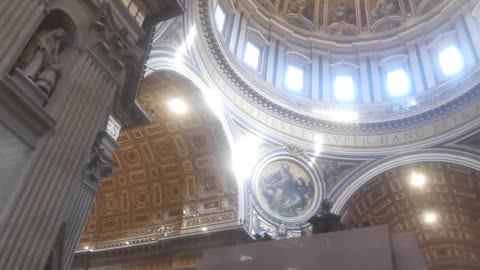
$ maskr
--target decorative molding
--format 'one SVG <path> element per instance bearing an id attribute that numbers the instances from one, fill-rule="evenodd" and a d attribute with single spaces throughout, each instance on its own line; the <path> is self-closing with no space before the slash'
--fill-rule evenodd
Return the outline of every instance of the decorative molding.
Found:
<path id="1" fill-rule="evenodd" d="M 311 64 L 312 62 L 312 60 L 308 57 L 305 55 L 295 51 L 286 51 L 285 54 L 288 57 L 293 57 L 291 58 L 296 59 L 303 63 L 307 64 Z"/>
<path id="2" fill-rule="evenodd" d="M 345 179 L 330 192 L 329 197 L 334 203 L 332 210 L 333 213 L 340 214 L 346 202 L 361 186 L 380 174 L 391 169 L 404 165 L 425 162 L 443 162 L 461 165 L 480 171 L 480 161 L 477 155 L 454 149 L 427 149 L 429 150 L 416 151 L 390 156 L 386 158 L 372 162 L 369 164 L 356 171 Z"/>
<path id="3" fill-rule="evenodd" d="M 294 155 L 299 156 L 304 154 L 305 150 L 297 146 L 290 144 L 284 143 L 284 148 L 285 146 L 286 151 Z"/>

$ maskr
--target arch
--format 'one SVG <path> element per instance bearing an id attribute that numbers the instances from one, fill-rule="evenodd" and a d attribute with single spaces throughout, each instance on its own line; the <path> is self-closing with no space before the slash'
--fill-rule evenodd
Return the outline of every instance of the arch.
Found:
<path id="1" fill-rule="evenodd" d="M 68 13 L 61 9 L 51 9 L 48 14 L 43 20 L 39 27 L 37 28 L 37 32 L 43 30 L 50 30 L 61 27 L 66 31 L 67 35 L 66 40 L 65 47 L 72 47 L 78 45 L 78 28 L 72 17 Z"/>
<path id="2" fill-rule="evenodd" d="M 386 158 L 372 163 L 366 166 L 362 169 L 347 178 L 330 193 L 329 196 L 334 202 L 334 206 L 332 208 L 332 213 L 340 214 L 348 199 L 362 186 L 371 180 L 376 176 L 391 169 L 401 166 L 421 162 L 443 162 L 455 164 L 478 170 L 480 171 L 480 161 L 478 156 L 463 151 L 451 149 L 430 149 L 419 152 L 410 152 Z"/>
<path id="3" fill-rule="evenodd" d="M 231 121 L 226 115 L 220 97 L 221 95 L 219 90 L 209 85 L 204 81 L 196 70 L 194 66 L 184 61 L 183 64 L 179 64 L 175 57 L 164 55 L 166 56 L 156 55 L 152 53 L 152 55 L 149 61 L 147 61 L 147 69 L 150 70 L 146 75 L 147 77 L 152 71 L 168 70 L 173 71 L 190 80 L 204 95 L 209 97 L 208 99 L 204 99 L 210 104 L 208 104 L 221 124 L 226 137 L 231 153 L 233 153 L 234 145 L 234 140 Z M 245 217 L 245 210 L 244 212 L 245 204 L 245 192 L 243 184 L 240 180 L 237 179 L 238 203 L 238 220 L 243 220 Z"/>

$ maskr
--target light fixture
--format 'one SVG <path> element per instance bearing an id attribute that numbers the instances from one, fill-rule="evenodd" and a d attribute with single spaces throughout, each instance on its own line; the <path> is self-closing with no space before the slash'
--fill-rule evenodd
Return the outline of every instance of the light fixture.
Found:
<path id="1" fill-rule="evenodd" d="M 85 250 L 89 250 L 91 248 L 88 246 L 84 246 L 83 250 L 84 249 Z"/>
<path id="2" fill-rule="evenodd" d="M 184 114 L 188 112 L 188 107 L 184 100 L 183 100 L 179 98 L 173 98 L 168 101 L 168 107 L 170 110 L 171 111 L 177 114 Z"/>
<path id="3" fill-rule="evenodd" d="M 124 243 L 127 245 L 131 244 L 127 241 Z"/>
<path id="4" fill-rule="evenodd" d="M 202 227 L 202 231 L 206 232 L 208 229 L 206 227 Z"/>
<path id="5" fill-rule="evenodd" d="M 438 221 L 438 217 L 437 213 L 430 211 L 429 212 L 425 212 L 423 215 L 423 221 L 427 224 L 432 225 L 437 223 Z"/>
<path id="6" fill-rule="evenodd" d="M 439 53 L 438 58 L 442 72 L 445 76 L 451 76 L 456 74 L 462 71 L 464 67 L 464 60 L 462 55 L 455 45 L 450 45 L 450 46 L 444 49 Z"/>
<path id="7" fill-rule="evenodd" d="M 411 186 L 419 188 L 424 186 L 426 181 L 426 178 L 424 174 L 416 173 L 412 173 L 412 174 L 410 177 L 410 184 Z"/>

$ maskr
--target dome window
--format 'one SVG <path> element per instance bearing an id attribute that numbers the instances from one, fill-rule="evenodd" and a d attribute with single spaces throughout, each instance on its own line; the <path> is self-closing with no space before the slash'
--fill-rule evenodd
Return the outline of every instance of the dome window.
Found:
<path id="1" fill-rule="evenodd" d="M 409 78 L 405 70 L 406 69 L 394 69 L 396 70 L 389 71 L 387 74 L 387 86 L 389 94 L 393 97 L 397 97 L 404 96 L 408 94 L 410 90 L 410 85 Z"/>
<path id="2" fill-rule="evenodd" d="M 463 70 L 464 66 L 464 60 L 462 55 L 455 45 L 451 45 L 446 48 L 440 51 L 438 55 L 438 59 L 443 75 L 448 76 L 456 75 Z"/>
<path id="3" fill-rule="evenodd" d="M 244 57 L 243 61 L 249 66 L 255 69 L 256 70 L 258 70 L 259 66 L 260 55 L 261 53 L 259 48 L 250 42 L 247 42 L 245 49 Z"/>
<path id="4" fill-rule="evenodd" d="M 217 6 L 215 10 L 215 20 L 217 27 L 217 28 L 219 32 L 223 32 L 224 27 L 226 18 L 226 15 L 224 11 L 221 7 L 222 6 L 218 5 Z"/>
<path id="5" fill-rule="evenodd" d="M 286 70 L 285 83 L 287 90 L 289 90 L 295 92 L 300 92 L 304 90 L 304 70 L 300 68 L 293 65 L 289 65 Z"/>
<path id="6" fill-rule="evenodd" d="M 355 92 L 354 81 L 352 77 L 350 76 L 343 75 L 339 75 L 335 77 L 334 86 L 334 96 L 336 101 L 345 102 L 350 102 L 354 100 L 355 96 Z"/>

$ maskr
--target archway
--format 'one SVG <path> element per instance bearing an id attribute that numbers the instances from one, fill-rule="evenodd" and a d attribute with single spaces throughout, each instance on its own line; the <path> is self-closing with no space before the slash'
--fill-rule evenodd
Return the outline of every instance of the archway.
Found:
<path id="1" fill-rule="evenodd" d="M 159 71 L 151 74 L 145 79 L 138 99 L 152 115 L 152 123 L 123 130 L 118 139 L 119 148 L 115 152 L 113 158 L 119 165 L 112 175 L 102 180 L 100 189 L 91 212 L 80 246 L 98 249 L 156 241 L 163 238 L 192 233 L 199 233 L 237 224 L 238 210 L 238 194 L 236 182 L 230 169 L 230 147 L 221 123 L 210 109 L 202 93 L 195 84 L 175 72 L 167 71 Z"/>
<path id="2" fill-rule="evenodd" d="M 480 170 L 470 168 L 459 163 L 431 162 L 426 162 L 409 163 L 386 170 L 374 176 L 354 191 L 338 212 L 347 226 L 352 228 L 366 226 L 388 224 L 393 232 L 415 231 L 417 235 L 417 240 L 422 251 L 428 268 L 433 270 L 442 269 L 477 269 L 480 262 L 480 245 L 477 239 L 480 235 Z"/>

